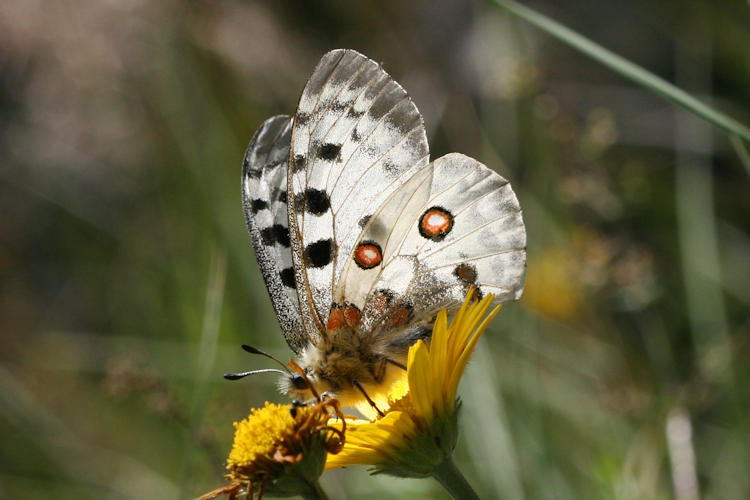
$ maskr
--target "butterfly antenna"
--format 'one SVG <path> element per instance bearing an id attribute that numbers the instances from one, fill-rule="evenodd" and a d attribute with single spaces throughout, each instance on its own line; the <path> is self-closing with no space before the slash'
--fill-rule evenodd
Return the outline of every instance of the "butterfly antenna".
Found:
<path id="1" fill-rule="evenodd" d="M 260 355 L 272 360 L 277 363 L 283 368 L 285 373 L 291 375 L 291 373 L 285 364 L 273 356 L 269 354 L 254 347 L 250 346 L 246 344 L 242 344 L 242 349 L 249 353 L 254 354 Z"/>
<path id="2" fill-rule="evenodd" d="M 245 372 L 237 373 L 228 373 L 224 374 L 224 378 L 228 380 L 237 380 L 245 377 L 251 375 L 262 373 L 280 373 L 284 375 L 288 373 L 277 369 L 259 369 Z"/>

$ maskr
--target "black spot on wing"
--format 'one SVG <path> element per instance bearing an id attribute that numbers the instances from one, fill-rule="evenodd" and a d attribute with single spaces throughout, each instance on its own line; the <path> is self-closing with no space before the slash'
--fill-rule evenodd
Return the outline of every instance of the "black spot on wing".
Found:
<path id="1" fill-rule="evenodd" d="M 393 99 L 389 94 L 388 98 L 382 98 L 378 99 L 372 104 L 368 110 L 368 114 L 373 120 L 378 121 L 384 116 L 393 108 Z"/>
<path id="2" fill-rule="evenodd" d="M 356 126 L 352 131 L 351 136 L 351 140 L 356 143 L 360 142 L 362 137 L 361 136 L 358 132 Z"/>
<path id="3" fill-rule="evenodd" d="M 333 240 L 329 238 L 311 243 L 305 249 L 305 262 L 308 267 L 323 267 L 332 262 L 334 250 Z"/>
<path id="4" fill-rule="evenodd" d="M 303 210 L 313 215 L 319 216 L 324 214 L 330 207 L 330 201 L 325 191 L 317 190 L 309 187 L 304 193 L 299 193 L 295 194 L 295 207 L 301 211 Z"/>
<path id="5" fill-rule="evenodd" d="M 342 102 L 338 101 L 334 101 L 330 106 L 332 111 L 339 113 L 343 111 L 349 107 L 351 103 Z"/>
<path id="6" fill-rule="evenodd" d="M 322 159 L 329 161 L 340 160 L 339 154 L 342 146 L 330 143 L 325 143 L 320 146 L 317 153 L 317 156 Z"/>
<path id="7" fill-rule="evenodd" d="M 288 228 L 278 224 L 273 226 L 277 233 L 276 238 L 277 242 L 286 248 L 290 248 L 290 234 Z"/>
<path id="8" fill-rule="evenodd" d="M 253 213 L 257 213 L 261 210 L 268 208 L 268 204 L 265 200 L 261 199 L 253 199 L 251 202 L 251 209 Z"/>
<path id="9" fill-rule="evenodd" d="M 296 193 L 294 196 L 294 205 L 296 209 L 300 211 L 303 210 L 304 204 L 304 193 Z"/>
<path id="10" fill-rule="evenodd" d="M 371 213 L 370 215 L 366 215 L 361 218 L 358 222 L 359 227 L 362 229 L 366 226 L 372 216 Z"/>
<path id="11" fill-rule="evenodd" d="M 290 247 L 290 237 L 288 228 L 279 224 L 274 224 L 273 226 L 267 227 L 261 230 L 261 237 L 264 244 L 268 246 L 271 246 L 278 242 L 280 244 L 285 247 Z"/>
<path id="12" fill-rule="evenodd" d="M 361 117 L 364 113 L 364 111 L 358 111 L 353 108 L 352 108 L 347 112 L 347 117 L 352 118 L 357 118 Z"/>
<path id="13" fill-rule="evenodd" d="M 282 203 L 286 204 L 287 202 L 287 193 L 286 189 L 276 189 L 273 193 L 272 197 Z"/>
<path id="14" fill-rule="evenodd" d="M 289 267 L 281 270 L 280 275 L 281 280 L 284 285 L 290 288 L 296 289 L 296 285 L 295 276 L 293 268 Z"/>
<path id="15" fill-rule="evenodd" d="M 292 164 L 292 171 L 296 173 L 300 171 L 305 168 L 306 164 L 305 156 L 299 154 L 294 156 Z"/>
<path id="16" fill-rule="evenodd" d="M 304 199 L 305 197 L 305 211 L 314 215 L 321 215 L 330 209 L 330 200 L 328 194 L 323 190 L 308 188 L 305 192 Z"/>
<path id="17" fill-rule="evenodd" d="M 414 113 L 409 106 L 400 105 L 394 107 L 387 115 L 385 119 L 387 124 L 392 128 L 397 129 L 400 133 L 405 134 L 412 130 L 415 127 L 419 125 L 421 119 L 419 115 Z"/>
<path id="18" fill-rule="evenodd" d="M 382 163 L 384 169 L 386 173 L 393 176 L 399 174 L 401 171 L 400 167 L 397 164 L 387 160 Z"/>
<path id="19" fill-rule="evenodd" d="M 295 124 L 298 125 L 302 126 L 306 125 L 309 121 L 310 117 L 309 114 L 305 113 L 297 113 L 295 116 Z"/>

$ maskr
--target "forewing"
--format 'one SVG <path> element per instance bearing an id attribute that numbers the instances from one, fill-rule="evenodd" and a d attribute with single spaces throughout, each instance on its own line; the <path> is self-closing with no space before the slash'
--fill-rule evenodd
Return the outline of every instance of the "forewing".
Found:
<path id="1" fill-rule="evenodd" d="M 358 241 L 377 243 L 382 250 L 382 264 L 365 270 L 352 259 L 348 263 L 337 294 L 362 309 L 361 331 L 375 335 L 384 330 L 396 331 L 429 321 L 440 308 L 455 309 L 463 300 L 469 286 L 475 285 L 481 294 L 494 293 L 496 304 L 518 299 L 522 292 L 525 275 L 526 235 L 520 207 L 510 184 L 501 176 L 475 160 L 457 153 L 452 153 L 436 160 L 406 182 L 384 202 L 368 223 Z M 444 220 L 451 223 L 433 233 Z"/>
<path id="2" fill-rule="evenodd" d="M 332 292 L 368 219 L 399 186 L 428 163 L 429 152 L 421 115 L 404 90 L 375 62 L 352 50 L 335 50 L 324 55 L 303 91 L 294 120 L 291 141 L 289 189 L 289 213 L 292 236 L 293 259 L 299 290 L 300 306 L 307 331 L 325 331 L 325 321 L 332 303 Z"/>
<path id="3" fill-rule="evenodd" d="M 247 226 L 259 265 L 286 341 L 297 354 L 304 345 L 306 339 L 303 332 L 295 283 L 288 225 L 287 196 L 287 175 L 291 133 L 291 117 L 284 115 L 279 115 L 266 120 L 254 135 L 246 152 L 243 165 L 242 184 L 242 197 Z"/>

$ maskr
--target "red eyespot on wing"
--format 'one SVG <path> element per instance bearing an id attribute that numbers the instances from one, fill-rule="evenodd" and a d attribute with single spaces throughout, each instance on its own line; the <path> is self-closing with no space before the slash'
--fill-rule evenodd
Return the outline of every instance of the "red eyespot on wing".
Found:
<path id="1" fill-rule="evenodd" d="M 393 297 L 393 293 L 389 290 L 377 290 L 373 295 L 370 302 L 372 309 L 378 313 L 383 313 L 387 308 L 389 304 Z"/>
<path id="2" fill-rule="evenodd" d="M 370 269 L 381 263 L 382 259 L 382 251 L 380 247 L 376 242 L 366 241 L 358 245 L 354 252 L 354 260 L 359 267 L 363 269 Z"/>
<path id="3" fill-rule="evenodd" d="M 345 320 L 344 312 L 340 306 L 333 304 L 327 322 L 326 328 L 329 330 L 336 330 L 342 326 Z"/>
<path id="4" fill-rule="evenodd" d="M 435 206 L 430 208 L 423 213 L 419 220 L 418 228 L 421 235 L 425 238 L 435 241 L 441 241 L 451 231 L 453 224 L 453 216 L 449 211 L 439 206 Z"/>
<path id="5" fill-rule="evenodd" d="M 398 306 L 393 312 L 390 317 L 388 321 L 390 326 L 394 327 L 401 326 L 405 324 L 410 320 L 412 312 L 411 306 Z"/>
<path id="6" fill-rule="evenodd" d="M 352 304 L 347 304 L 343 309 L 343 317 L 347 325 L 352 327 L 356 326 L 360 323 L 361 317 L 361 313 L 358 307 Z"/>
<path id="7" fill-rule="evenodd" d="M 472 264 L 462 263 L 457 266 L 454 270 L 454 275 L 458 277 L 462 281 L 466 283 L 474 283 L 477 278 L 477 273 L 476 269 Z"/>

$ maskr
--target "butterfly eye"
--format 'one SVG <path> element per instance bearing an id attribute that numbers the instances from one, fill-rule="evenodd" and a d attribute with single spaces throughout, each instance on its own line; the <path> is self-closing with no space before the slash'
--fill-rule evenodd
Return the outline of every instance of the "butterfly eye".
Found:
<path id="1" fill-rule="evenodd" d="M 308 385 L 305 379 L 305 378 L 298 374 L 294 374 L 292 377 L 292 383 L 295 389 L 302 390 L 307 389 Z"/>

